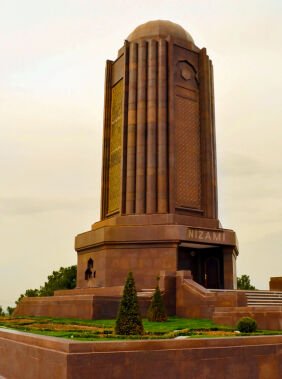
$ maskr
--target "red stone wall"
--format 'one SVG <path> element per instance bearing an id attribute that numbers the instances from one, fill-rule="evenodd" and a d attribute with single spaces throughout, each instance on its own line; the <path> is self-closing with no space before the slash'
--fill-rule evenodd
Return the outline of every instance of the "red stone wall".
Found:
<path id="1" fill-rule="evenodd" d="M 99 379 L 112 378 L 123 379 L 164 378 L 168 379 L 185 378 L 197 379 L 206 378 L 251 379 L 278 379 L 282 377 L 282 336 L 248 337 L 205 339 L 168 340 L 99 342 L 79 342 L 0 329 L 0 375 L 8 379 L 28 379 L 32 378 L 49 379 Z"/>
<path id="2" fill-rule="evenodd" d="M 164 270 L 175 271 L 177 268 L 177 247 L 171 246 L 167 244 L 141 244 L 137 245 L 129 244 L 124 244 L 116 245 L 112 244 L 112 246 L 107 246 L 102 249 L 93 249 L 84 253 L 82 252 L 78 254 L 78 263 L 77 288 L 98 287 L 109 287 L 123 285 L 129 271 L 132 269 L 137 288 L 154 288 L 156 284 L 156 278 L 160 272 L 160 268 Z M 85 272 L 89 258 L 93 259 L 94 262 L 93 269 L 96 273 L 96 277 L 89 280 L 85 280 Z"/>

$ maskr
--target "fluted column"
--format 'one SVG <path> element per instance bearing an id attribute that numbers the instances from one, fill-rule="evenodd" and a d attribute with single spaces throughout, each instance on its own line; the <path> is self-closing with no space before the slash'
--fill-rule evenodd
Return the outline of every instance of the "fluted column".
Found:
<path id="1" fill-rule="evenodd" d="M 137 113 L 137 67 L 138 51 L 136 43 L 130 43 L 129 66 L 129 78 L 128 101 L 128 123 L 127 146 L 127 159 L 126 182 L 126 213 L 131 214 L 135 212 L 135 194 L 136 152 L 136 135 Z"/>
<path id="2" fill-rule="evenodd" d="M 148 85 L 147 94 L 148 94 L 147 99 L 147 160 L 146 164 L 147 168 L 146 173 L 146 213 L 155 213 L 157 209 L 156 195 L 157 187 L 157 177 L 156 173 L 157 165 L 156 137 L 157 131 L 157 42 L 154 40 L 150 40 L 148 47 L 148 74 L 147 87 Z"/>
<path id="3" fill-rule="evenodd" d="M 210 82 L 211 104 L 211 114 L 212 130 L 213 152 L 213 156 L 212 160 L 213 164 L 213 175 L 214 197 L 214 211 L 213 216 L 218 219 L 218 200 L 217 179 L 217 169 L 216 148 L 216 143 L 215 122 L 215 114 L 214 93 L 214 89 L 213 70 L 213 66 L 211 60 L 210 63 Z"/>
<path id="4" fill-rule="evenodd" d="M 214 197 L 215 185 L 215 179 L 213 176 L 214 169 L 213 152 L 213 133 L 212 126 L 211 103 L 210 73 L 209 59 L 206 53 L 206 49 L 205 48 L 200 51 L 199 58 L 199 71 L 200 87 L 199 85 L 200 93 L 200 112 L 201 134 L 201 140 L 202 142 L 201 147 L 202 167 L 203 197 L 202 201 L 204 205 L 205 212 L 205 216 L 211 218 L 215 217 Z"/>
<path id="5" fill-rule="evenodd" d="M 146 148 L 145 144 L 146 126 L 146 97 L 147 61 L 147 41 L 140 41 L 138 48 L 138 63 L 137 96 L 137 127 L 136 150 L 136 195 L 135 212 L 139 214 L 145 213 L 145 158 Z"/>
<path id="6" fill-rule="evenodd" d="M 158 196 L 158 208 L 157 206 L 158 213 L 166 213 L 168 209 L 168 187 L 167 180 L 168 176 L 167 169 L 167 40 L 159 40 L 158 69 L 158 144 L 157 142 L 158 150 L 158 176 L 157 180 Z"/>
<path id="7" fill-rule="evenodd" d="M 101 220 L 105 218 L 107 213 L 108 203 L 108 195 L 109 185 L 108 181 L 109 161 L 110 136 L 111 120 L 110 112 L 111 108 L 111 87 L 112 65 L 113 61 L 107 60 L 106 64 L 105 75 L 104 105 L 104 123 L 103 134 L 104 132 L 103 139 L 103 161 L 101 187 L 102 198 L 101 205 L 101 210 L 100 212 Z"/>

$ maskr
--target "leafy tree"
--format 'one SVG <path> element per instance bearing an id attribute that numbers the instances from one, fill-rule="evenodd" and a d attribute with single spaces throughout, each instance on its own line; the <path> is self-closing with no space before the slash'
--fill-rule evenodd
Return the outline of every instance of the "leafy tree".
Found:
<path id="1" fill-rule="evenodd" d="M 59 271 L 53 271 L 52 275 L 48 275 L 48 280 L 49 281 L 45 282 L 44 286 L 41 286 L 39 292 L 39 296 L 53 296 L 55 290 L 66 289 L 71 289 L 75 288 L 76 284 L 76 279 L 77 267 L 78 266 L 74 265 L 66 268 L 61 267 Z"/>
<path id="2" fill-rule="evenodd" d="M 9 315 L 13 315 L 12 314 L 15 309 L 15 307 L 12 307 L 8 306 L 7 308 L 7 312 Z"/>
<path id="3" fill-rule="evenodd" d="M 0 306 L 0 316 L 5 316 L 5 312 L 3 310 L 2 306 Z"/>
<path id="4" fill-rule="evenodd" d="M 256 290 L 256 288 L 252 285 L 251 285 L 250 281 L 250 277 L 247 275 L 242 275 L 241 277 L 237 277 L 237 288 L 241 290 Z"/>
<path id="5" fill-rule="evenodd" d="M 50 275 L 48 277 L 48 281 L 42 286 L 38 289 L 30 289 L 26 290 L 24 294 L 21 294 L 19 298 L 15 303 L 18 304 L 20 300 L 24 297 L 48 296 L 53 296 L 55 290 L 67 289 L 71 289 L 75 288 L 76 284 L 76 279 L 77 267 L 78 266 L 74 265 L 66 268 L 60 267 L 59 271 L 55 271 Z"/>
<path id="6" fill-rule="evenodd" d="M 143 334 L 143 326 L 139 306 L 137 299 L 137 294 L 135 286 L 135 283 L 132 272 L 130 271 L 127 276 L 123 292 L 123 295 L 121 299 L 119 309 L 116 320 L 115 329 L 116 334 L 123 335 L 136 335 Z"/>
<path id="7" fill-rule="evenodd" d="M 157 277 L 157 285 L 153 294 L 150 306 L 147 313 L 147 317 L 149 321 L 156 321 L 160 322 L 167 321 L 167 315 L 164 302 L 160 291 L 158 281 L 159 283 L 159 277 Z"/>
<path id="8" fill-rule="evenodd" d="M 37 289 L 29 289 L 27 290 L 26 290 L 24 294 L 21 294 L 19 298 L 15 303 L 18 304 L 20 300 L 24 297 L 35 297 L 40 296 L 40 291 Z"/>

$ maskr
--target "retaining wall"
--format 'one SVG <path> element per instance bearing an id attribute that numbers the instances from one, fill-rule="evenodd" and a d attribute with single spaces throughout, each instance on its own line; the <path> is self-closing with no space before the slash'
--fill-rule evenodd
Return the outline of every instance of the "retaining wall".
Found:
<path id="1" fill-rule="evenodd" d="M 206 379 L 222 378 L 235 379 L 282 379 L 282 336 L 190 339 L 180 340 L 163 340 L 100 342 L 81 342 L 0 329 L 0 376 L 9 379 L 106 379 L 115 378 L 119 379 L 160 378 L 173 379 L 177 378 Z"/>

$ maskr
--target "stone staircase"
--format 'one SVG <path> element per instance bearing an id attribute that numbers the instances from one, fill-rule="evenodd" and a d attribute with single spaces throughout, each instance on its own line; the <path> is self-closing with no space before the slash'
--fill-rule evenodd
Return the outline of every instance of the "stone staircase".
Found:
<path id="1" fill-rule="evenodd" d="M 238 305 L 234 307 L 216 306 L 213 313 L 212 318 L 215 323 L 221 325 L 231 325 L 235 326 L 240 318 L 245 317 L 249 317 L 254 318 L 257 322 L 259 329 L 282 330 L 282 291 L 271 291 L 255 290 L 257 291 L 240 290 L 236 291 L 232 290 L 212 290 L 212 292 L 231 292 L 244 293 L 247 301 L 245 305 Z"/>
<path id="2" fill-rule="evenodd" d="M 247 305 L 250 307 L 273 307 L 278 306 L 282 307 L 282 292 L 280 291 L 264 291 L 258 290 L 260 291 L 245 291 L 245 294 L 247 298 Z"/>

